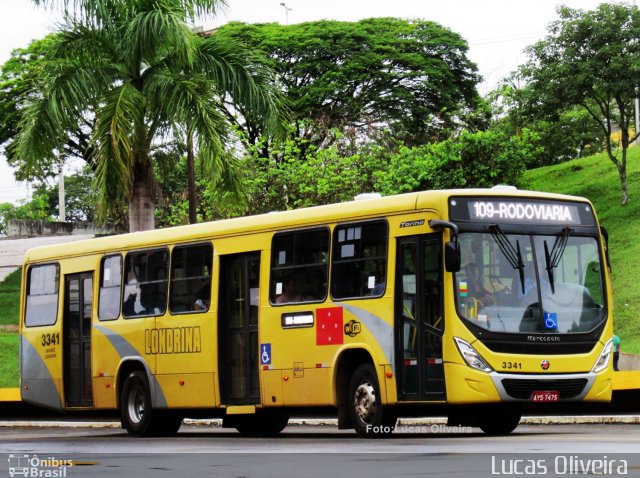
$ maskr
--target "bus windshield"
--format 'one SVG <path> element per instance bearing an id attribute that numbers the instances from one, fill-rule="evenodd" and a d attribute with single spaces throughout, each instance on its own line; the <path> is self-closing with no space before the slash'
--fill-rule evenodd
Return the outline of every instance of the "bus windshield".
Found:
<path id="1" fill-rule="evenodd" d="M 565 228 L 557 235 L 530 235 L 506 234 L 496 225 L 490 233 L 463 232 L 459 237 L 462 254 L 462 267 L 455 280 L 458 312 L 462 318 L 486 330 L 509 333 L 542 333 L 567 334 L 588 332 L 602 323 L 606 315 L 600 255 L 596 237 L 572 236 L 570 229 Z"/>

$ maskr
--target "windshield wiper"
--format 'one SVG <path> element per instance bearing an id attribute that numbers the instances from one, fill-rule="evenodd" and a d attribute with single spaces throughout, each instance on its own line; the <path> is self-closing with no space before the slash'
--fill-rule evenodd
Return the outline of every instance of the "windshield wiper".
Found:
<path id="1" fill-rule="evenodd" d="M 552 293 L 555 293 L 555 288 L 553 270 L 558 266 L 566 248 L 571 230 L 571 229 L 566 226 L 556 238 L 550 252 L 549 251 L 547 240 L 544 241 L 544 246 L 546 265 L 546 269 L 549 281 L 550 288 Z"/>
<path id="2" fill-rule="evenodd" d="M 492 236 L 502 253 L 514 269 L 518 269 L 522 292 L 524 295 L 525 291 L 524 266 L 519 242 L 517 239 L 515 249 L 499 226 L 496 224 L 489 227 Z"/>

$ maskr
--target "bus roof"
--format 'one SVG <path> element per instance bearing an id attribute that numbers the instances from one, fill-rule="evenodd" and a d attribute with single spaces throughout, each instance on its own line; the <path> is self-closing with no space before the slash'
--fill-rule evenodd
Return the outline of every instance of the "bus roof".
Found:
<path id="1" fill-rule="evenodd" d="M 196 242 L 221 237 L 244 234 L 250 231 L 257 233 L 286 228 L 302 228 L 325 223 L 372 218 L 383 215 L 429 209 L 446 212 L 448 197 L 456 196 L 516 197 L 590 202 L 584 198 L 559 194 L 520 190 L 509 187 L 495 187 L 490 189 L 458 189 L 425 191 L 325 205 L 201 223 L 90 239 L 76 242 L 36 247 L 27 251 L 24 258 L 24 263 L 48 260 L 58 257 L 67 257 L 94 254 L 117 250 L 125 250 L 162 245 L 167 243 Z M 117 239 L 117 247 L 114 247 L 114 239 Z"/>

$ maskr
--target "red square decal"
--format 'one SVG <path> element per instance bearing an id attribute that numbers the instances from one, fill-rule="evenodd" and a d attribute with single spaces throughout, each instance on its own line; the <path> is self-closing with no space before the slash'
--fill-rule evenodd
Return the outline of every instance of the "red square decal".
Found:
<path id="1" fill-rule="evenodd" d="M 323 308 L 315 310 L 317 314 L 316 331 L 316 345 L 330 345 L 343 344 L 343 309 L 340 307 L 335 307 L 333 308 Z"/>

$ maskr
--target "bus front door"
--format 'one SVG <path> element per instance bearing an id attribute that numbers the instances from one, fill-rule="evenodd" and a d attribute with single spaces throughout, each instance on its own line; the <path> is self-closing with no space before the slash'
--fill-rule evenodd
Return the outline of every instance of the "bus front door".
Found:
<path id="1" fill-rule="evenodd" d="M 218 359 L 222 403 L 228 405 L 244 405 L 260 403 L 258 348 L 259 279 L 260 253 L 254 253 L 226 255 L 220 258 L 220 289 L 218 317 L 219 328 Z"/>
<path id="2" fill-rule="evenodd" d="M 426 400 L 445 400 L 444 370 L 442 354 L 442 336 L 444 331 L 441 234 L 429 234 L 400 238 L 397 245 L 396 298 L 396 368 L 398 376 L 398 396 L 401 401 Z"/>
<path id="3" fill-rule="evenodd" d="M 65 402 L 67 407 L 89 407 L 93 405 L 93 401 L 91 377 L 91 329 L 93 282 L 93 273 L 69 274 L 65 276 L 65 285 L 63 330 L 64 382 Z"/>

